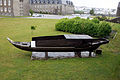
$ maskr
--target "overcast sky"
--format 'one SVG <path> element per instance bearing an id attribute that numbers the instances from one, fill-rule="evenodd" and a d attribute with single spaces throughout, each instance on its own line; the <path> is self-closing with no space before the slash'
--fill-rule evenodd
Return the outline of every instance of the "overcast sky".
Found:
<path id="1" fill-rule="evenodd" d="M 74 5 L 77 6 L 85 6 L 90 7 L 103 8 L 108 8 L 117 9 L 118 3 L 119 1 L 120 3 L 120 0 L 70 0 L 73 1 Z"/>

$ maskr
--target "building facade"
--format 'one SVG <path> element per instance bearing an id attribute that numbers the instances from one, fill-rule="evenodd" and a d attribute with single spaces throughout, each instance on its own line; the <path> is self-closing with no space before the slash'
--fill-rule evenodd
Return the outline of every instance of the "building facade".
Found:
<path id="1" fill-rule="evenodd" d="M 120 1 L 117 8 L 117 12 L 116 16 L 120 16 Z"/>
<path id="2" fill-rule="evenodd" d="M 0 15 L 13 15 L 13 3 L 12 5 L 13 1 L 13 0 L 12 1 L 10 0 L 0 0 Z"/>
<path id="3" fill-rule="evenodd" d="M 34 12 L 41 13 L 39 12 L 44 13 L 59 14 L 64 15 L 69 14 L 73 14 L 74 12 L 74 6 L 72 2 L 73 1 L 65 0 L 0 0 L 0 15 L 9 16 L 27 16 L 29 15 L 29 11 L 31 8 Z"/>

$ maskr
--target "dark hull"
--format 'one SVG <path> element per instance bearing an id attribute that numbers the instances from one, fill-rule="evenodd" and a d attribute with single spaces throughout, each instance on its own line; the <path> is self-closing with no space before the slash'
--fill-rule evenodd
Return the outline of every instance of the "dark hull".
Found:
<path id="1" fill-rule="evenodd" d="M 93 51 L 97 49 L 100 45 L 88 46 L 90 47 L 82 48 L 68 47 L 25 47 L 17 45 L 13 45 L 16 47 L 23 50 L 27 51 L 31 51 L 34 52 L 32 51 L 37 52 L 74 52 L 87 51 Z"/>
<path id="2" fill-rule="evenodd" d="M 118 17 L 110 20 L 106 20 L 106 21 L 114 23 L 119 23 L 120 25 L 120 17 Z"/>
<path id="3" fill-rule="evenodd" d="M 39 52 L 73 52 L 88 51 L 93 51 L 97 49 L 100 45 L 108 43 L 109 41 L 105 39 L 65 39 L 64 36 L 60 35 L 62 36 L 55 36 L 47 37 L 43 37 L 33 38 L 33 41 L 36 41 L 36 47 L 34 47 L 23 45 L 19 45 L 23 42 L 14 42 L 11 40 L 8 41 L 14 45 L 14 46 L 18 48 L 26 51 L 29 51 L 34 52 L 32 51 Z"/>

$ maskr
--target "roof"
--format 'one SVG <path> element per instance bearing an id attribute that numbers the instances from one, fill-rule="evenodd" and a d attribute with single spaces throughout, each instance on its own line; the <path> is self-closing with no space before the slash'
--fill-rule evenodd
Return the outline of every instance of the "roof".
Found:
<path id="1" fill-rule="evenodd" d="M 73 39 L 71 40 L 76 39 L 93 39 L 91 36 L 87 35 L 78 35 L 68 34 L 70 35 L 66 34 L 65 35 L 61 35 L 51 36 L 46 36 L 34 37 L 33 36 L 32 41 L 36 41 L 45 40 L 58 40 L 63 39 L 61 40 L 66 39 Z"/>
<path id="2" fill-rule="evenodd" d="M 92 37 L 88 35 L 64 35 L 66 39 L 92 39 Z"/>
<path id="3" fill-rule="evenodd" d="M 120 8 L 120 3 L 119 1 L 118 8 Z"/>
<path id="4" fill-rule="evenodd" d="M 69 0 L 30 0 L 30 3 L 33 4 L 62 4 L 73 5 L 73 2 Z"/>

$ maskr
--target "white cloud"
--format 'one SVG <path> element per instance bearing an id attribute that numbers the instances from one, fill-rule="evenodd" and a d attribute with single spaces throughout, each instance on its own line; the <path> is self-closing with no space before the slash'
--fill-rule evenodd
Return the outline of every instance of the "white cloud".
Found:
<path id="1" fill-rule="evenodd" d="M 118 5 L 118 4 L 120 1 L 120 0 L 70 0 L 73 1 L 74 5 L 77 6 L 84 6 L 91 7 L 104 8 L 112 8 L 116 9 Z"/>

